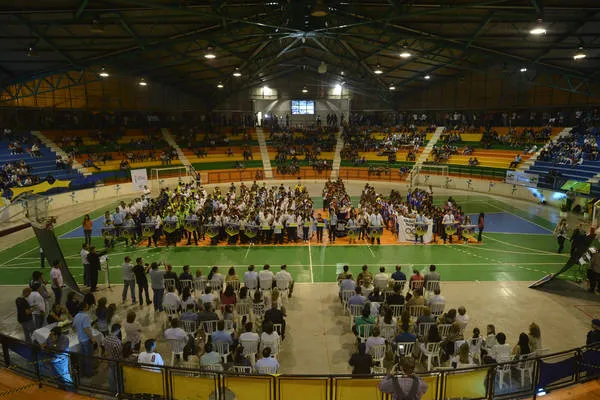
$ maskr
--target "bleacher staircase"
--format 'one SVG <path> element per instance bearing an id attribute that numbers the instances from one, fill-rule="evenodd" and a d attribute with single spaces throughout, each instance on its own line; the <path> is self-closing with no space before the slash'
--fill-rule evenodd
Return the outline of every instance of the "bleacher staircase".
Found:
<path id="1" fill-rule="evenodd" d="M 522 161 L 521 165 L 516 169 L 521 172 L 526 172 L 530 167 L 534 165 L 540 154 L 542 150 L 545 146 L 541 146 L 532 156 L 523 162 Z M 573 128 L 564 128 L 558 135 L 551 140 L 552 142 L 556 141 L 561 138 L 569 135 L 572 129 Z"/>
<path id="2" fill-rule="evenodd" d="M 262 159 L 265 179 L 273 179 L 273 173 L 272 168 L 269 157 L 268 149 L 263 129 L 261 127 L 257 127 L 256 130 L 257 137 L 260 148 L 261 157 Z"/>
<path id="3" fill-rule="evenodd" d="M 440 126 L 442 127 L 437 127 L 434 133 L 425 147 L 417 159 L 411 171 L 411 175 L 414 171 L 418 171 L 423 164 L 427 161 L 430 154 L 445 128 L 446 127 Z"/>
<path id="4" fill-rule="evenodd" d="M 175 138 L 170 134 L 169 130 L 165 128 L 161 128 L 161 132 L 165 140 L 171 147 L 175 149 L 179 160 L 182 164 L 182 165 L 186 167 L 189 172 L 192 172 L 194 169 L 191 163 L 186 156 L 175 140 Z"/>
<path id="5" fill-rule="evenodd" d="M 339 172 L 341 164 L 342 159 L 341 152 L 344 146 L 344 142 L 341 130 L 337 132 L 336 136 L 337 142 L 336 140 L 336 145 L 333 162 L 332 166 L 331 177 L 332 180 L 336 180 L 339 176 Z"/>
<path id="6" fill-rule="evenodd" d="M 31 131 L 31 134 L 36 137 L 47 147 L 53 152 L 57 155 L 61 156 L 64 159 L 68 159 L 68 155 L 57 145 L 53 141 L 49 139 L 39 131 Z M 74 159 L 73 165 L 73 169 L 77 170 L 80 173 L 85 176 L 90 176 L 93 174 L 89 170 L 80 163 Z"/>

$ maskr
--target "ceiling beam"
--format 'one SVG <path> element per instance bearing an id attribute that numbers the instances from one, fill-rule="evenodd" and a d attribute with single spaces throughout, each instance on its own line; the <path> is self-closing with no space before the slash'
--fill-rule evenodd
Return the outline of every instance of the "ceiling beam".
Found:
<path id="1" fill-rule="evenodd" d="M 74 17 L 76 20 L 80 18 L 80 17 L 84 11 L 88 4 L 88 0 L 81 0 L 80 4 L 75 13 Z"/>

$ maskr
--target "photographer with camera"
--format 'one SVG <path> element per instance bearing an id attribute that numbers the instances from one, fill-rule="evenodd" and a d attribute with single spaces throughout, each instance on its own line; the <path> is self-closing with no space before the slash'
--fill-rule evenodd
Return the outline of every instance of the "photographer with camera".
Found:
<path id="1" fill-rule="evenodd" d="M 423 379 L 414 375 L 415 365 L 415 360 L 411 357 L 405 357 L 400 361 L 400 365 L 402 376 L 397 376 L 397 366 L 394 366 L 390 372 L 379 384 L 379 388 L 381 392 L 391 394 L 393 400 L 420 400 L 427 391 L 428 390 L 428 386 Z"/>

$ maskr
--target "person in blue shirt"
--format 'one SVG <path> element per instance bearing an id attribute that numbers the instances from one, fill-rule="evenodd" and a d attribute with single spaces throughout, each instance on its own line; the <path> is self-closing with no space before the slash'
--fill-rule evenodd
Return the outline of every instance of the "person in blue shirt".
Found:
<path id="1" fill-rule="evenodd" d="M 401 271 L 401 267 L 400 265 L 396 265 L 395 269 L 397 270 L 393 273 L 392 272 L 391 278 L 395 281 L 406 281 L 406 275 Z"/>
<path id="2" fill-rule="evenodd" d="M 80 312 L 75 315 L 73 319 L 72 325 L 77 334 L 80 349 L 79 351 L 82 356 L 80 361 L 81 369 L 83 375 L 89 377 L 93 375 L 93 364 L 92 356 L 94 351 L 94 347 L 97 343 L 93 335 L 90 318 L 87 312 L 89 309 L 89 303 L 83 302 Z"/>
<path id="3" fill-rule="evenodd" d="M 330 209 L 330 213 L 329 211 L 330 216 L 328 232 L 329 232 L 329 239 L 330 243 L 335 243 L 336 235 L 336 231 L 338 220 L 337 215 L 335 209 Z"/>
<path id="4" fill-rule="evenodd" d="M 217 330 L 211 334 L 212 344 L 223 343 L 227 343 L 230 347 L 230 351 L 234 346 L 236 341 L 233 339 L 231 334 L 225 331 L 225 325 L 224 320 L 219 320 L 217 324 Z"/>
<path id="5" fill-rule="evenodd" d="M 48 375 L 52 378 L 57 378 L 61 381 L 67 384 L 72 384 L 72 382 L 69 370 L 69 357 L 67 353 L 69 352 L 69 340 L 68 336 L 64 335 L 61 327 L 55 326 L 51 331 L 46 341 L 41 348 L 50 350 L 54 353 L 45 354 L 43 358 L 47 360 Z"/>

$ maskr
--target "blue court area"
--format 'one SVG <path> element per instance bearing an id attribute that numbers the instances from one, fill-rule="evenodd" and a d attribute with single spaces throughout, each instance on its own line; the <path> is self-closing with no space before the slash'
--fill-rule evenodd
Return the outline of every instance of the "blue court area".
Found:
<path id="1" fill-rule="evenodd" d="M 104 215 L 93 220 L 92 236 L 96 236 L 101 237 L 101 229 L 104 225 Z M 60 236 L 60 238 L 72 239 L 75 238 L 84 238 L 84 232 L 82 226 L 75 229 Z"/>
<path id="2" fill-rule="evenodd" d="M 539 225 L 533 223 L 525 219 L 510 213 L 502 212 L 496 213 L 485 213 L 485 232 L 492 233 L 508 233 L 531 234 L 551 234 L 551 231 Z M 477 223 L 478 218 L 478 214 L 471 214 L 470 217 L 473 223 Z"/>
<path id="3" fill-rule="evenodd" d="M 485 232 L 494 233 L 510 233 L 533 234 L 550 234 L 551 231 L 541 226 L 535 224 L 525 219 L 510 213 L 502 212 L 496 213 L 487 213 L 485 216 Z M 93 219 L 93 225 L 92 236 L 101 237 L 101 228 L 103 225 L 104 216 Z M 80 226 L 74 230 L 63 235 L 59 238 L 84 238 L 83 228 Z M 476 223 L 479 214 L 470 214 L 471 220 Z"/>

